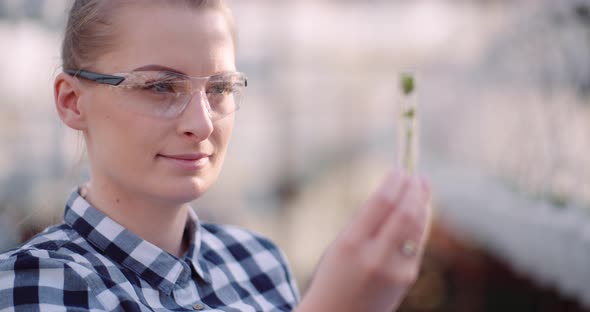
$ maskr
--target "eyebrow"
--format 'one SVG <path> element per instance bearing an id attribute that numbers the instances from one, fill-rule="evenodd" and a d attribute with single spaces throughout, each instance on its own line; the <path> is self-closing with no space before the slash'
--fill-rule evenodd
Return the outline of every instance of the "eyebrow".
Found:
<path id="1" fill-rule="evenodd" d="M 167 71 L 183 75 L 187 76 L 186 75 L 186 74 L 182 72 L 172 68 L 166 66 L 155 64 L 151 64 L 142 66 L 139 67 L 134 69 L 133 72 L 138 71 L 148 71 L 152 70 L 163 71 Z"/>

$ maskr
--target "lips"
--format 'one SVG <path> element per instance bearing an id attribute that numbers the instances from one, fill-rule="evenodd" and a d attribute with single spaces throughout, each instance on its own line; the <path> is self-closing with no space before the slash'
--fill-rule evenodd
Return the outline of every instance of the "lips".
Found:
<path id="1" fill-rule="evenodd" d="M 185 154 L 167 155 L 162 154 L 158 155 L 167 158 L 180 160 L 191 161 L 197 161 L 203 158 L 211 156 L 209 155 L 211 154 L 201 153 L 187 153 L 189 154 Z"/>
<path id="2" fill-rule="evenodd" d="M 186 154 L 174 154 L 166 155 L 162 154 L 158 155 L 161 159 L 177 168 L 185 170 L 199 170 L 205 168 L 209 163 L 209 158 L 212 154 L 200 153 L 190 153 Z"/>

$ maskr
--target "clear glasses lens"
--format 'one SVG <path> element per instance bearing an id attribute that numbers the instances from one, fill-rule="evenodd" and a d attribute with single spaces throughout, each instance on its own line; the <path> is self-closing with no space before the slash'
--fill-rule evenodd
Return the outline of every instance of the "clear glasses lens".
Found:
<path id="1" fill-rule="evenodd" d="M 204 78 L 183 76 L 179 74 L 159 71 L 145 71 L 143 72 L 135 72 L 127 75 L 125 80 L 119 87 L 130 89 L 129 96 L 134 97 L 126 100 L 127 106 L 131 107 L 137 112 L 151 116 L 172 118 L 181 114 L 193 97 L 206 95 L 208 109 L 212 120 L 220 119 L 236 111 L 241 104 L 246 83 L 246 77 L 240 73 L 224 73 Z"/>
<path id="2" fill-rule="evenodd" d="M 205 92 L 209 105 L 211 115 L 213 119 L 221 118 L 234 112 L 240 107 L 243 95 L 244 88 L 246 87 L 245 82 L 245 78 L 242 74 L 234 73 L 228 73 L 213 76 L 208 79 L 205 88 Z"/>

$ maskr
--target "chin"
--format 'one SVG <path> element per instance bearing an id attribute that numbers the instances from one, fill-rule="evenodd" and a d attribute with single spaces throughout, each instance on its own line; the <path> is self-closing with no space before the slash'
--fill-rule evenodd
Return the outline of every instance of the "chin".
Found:
<path id="1" fill-rule="evenodd" d="M 181 179 L 183 181 L 177 181 L 174 183 L 170 183 L 168 187 L 165 190 L 165 194 L 162 194 L 163 196 L 168 198 L 172 201 L 180 203 L 188 203 L 197 199 L 203 195 L 209 188 L 213 182 L 214 178 L 208 175 L 204 177 L 199 176 L 195 177 L 185 177 Z"/>

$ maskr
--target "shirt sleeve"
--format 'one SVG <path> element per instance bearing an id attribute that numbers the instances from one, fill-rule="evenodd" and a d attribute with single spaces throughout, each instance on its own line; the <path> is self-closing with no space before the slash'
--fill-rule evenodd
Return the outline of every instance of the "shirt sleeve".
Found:
<path id="1" fill-rule="evenodd" d="M 283 252 L 283 251 L 277 248 L 277 250 L 281 259 L 285 269 L 286 279 L 289 284 L 292 293 L 294 298 L 294 305 L 296 305 L 300 300 L 300 295 L 298 286 L 295 278 L 286 257 Z"/>
<path id="2" fill-rule="evenodd" d="M 63 260 L 41 257 L 33 255 L 29 252 L 22 252 L 0 261 L 0 312 L 5 311 L 65 311 L 69 312 L 88 311 L 105 311 L 95 297 L 91 295 L 88 283 Z M 40 253 L 47 253 L 45 250 Z"/>

